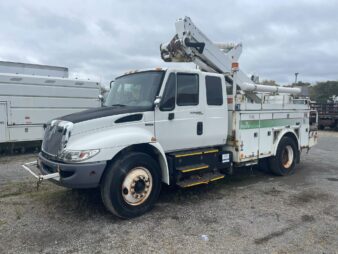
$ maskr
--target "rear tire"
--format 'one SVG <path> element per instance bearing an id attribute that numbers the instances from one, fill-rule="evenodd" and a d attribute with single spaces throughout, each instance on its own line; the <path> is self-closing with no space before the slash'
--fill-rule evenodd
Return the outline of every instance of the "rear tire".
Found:
<path id="1" fill-rule="evenodd" d="M 108 166 L 102 180 L 100 188 L 102 200 L 106 208 L 111 212 L 117 216 L 125 219 L 139 216 L 145 213 L 151 209 L 156 201 L 159 195 L 161 187 L 161 172 L 157 162 L 150 156 L 146 154 L 138 152 L 135 152 L 119 159 Z"/>
<path id="2" fill-rule="evenodd" d="M 269 161 L 269 167 L 272 173 L 279 176 L 284 176 L 289 175 L 294 173 L 295 171 L 296 162 L 298 161 L 299 152 L 296 144 L 294 140 L 286 136 L 280 140 L 280 141 L 277 148 L 276 156 L 270 157 L 268 163 Z"/>

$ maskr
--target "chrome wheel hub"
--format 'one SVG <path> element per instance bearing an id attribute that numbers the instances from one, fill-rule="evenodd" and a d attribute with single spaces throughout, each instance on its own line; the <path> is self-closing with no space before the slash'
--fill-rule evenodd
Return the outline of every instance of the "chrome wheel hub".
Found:
<path id="1" fill-rule="evenodd" d="M 139 205 L 145 202 L 148 198 L 152 190 L 153 186 L 153 180 L 151 174 L 147 168 L 141 167 L 136 167 L 129 171 L 124 180 L 122 186 L 122 194 L 124 201 L 130 205 Z"/>
<path id="2" fill-rule="evenodd" d="M 287 145 L 284 149 L 282 155 L 282 163 L 285 168 L 289 168 L 292 164 L 294 159 L 294 153 L 292 147 L 289 145 Z"/>

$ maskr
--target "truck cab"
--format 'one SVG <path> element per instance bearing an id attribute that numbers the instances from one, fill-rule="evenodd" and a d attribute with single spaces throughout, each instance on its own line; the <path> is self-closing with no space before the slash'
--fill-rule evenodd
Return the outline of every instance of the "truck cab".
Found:
<path id="1" fill-rule="evenodd" d="M 179 167 L 185 173 L 201 170 L 214 173 L 204 179 L 197 179 L 205 182 L 225 177 L 214 170 L 218 164 L 223 164 L 219 154 L 226 153 L 217 148 L 225 144 L 228 133 L 228 116 L 226 86 L 224 76 L 220 74 L 203 72 L 198 70 L 184 70 L 157 68 L 141 71 L 131 72 L 116 78 L 102 108 L 92 109 L 58 118 L 47 124 L 41 152 L 38 159 L 38 166 L 43 175 L 59 172 L 59 178 L 51 180 L 60 185 L 71 188 L 93 188 L 103 186 L 110 168 L 115 168 L 115 164 L 125 157 L 134 154 L 145 155 L 145 160 L 150 160 L 154 164 L 157 171 L 159 180 L 157 185 L 163 182 L 169 185 L 187 179 L 176 174 Z M 149 170 L 141 171 L 128 181 L 135 182 L 140 175 L 148 178 Z M 230 160 L 225 160 L 224 165 L 228 168 Z M 192 184 L 195 180 L 191 180 L 181 186 Z M 136 203 L 140 201 L 142 197 L 133 199 Z M 133 205 L 133 201 L 128 201 Z"/>

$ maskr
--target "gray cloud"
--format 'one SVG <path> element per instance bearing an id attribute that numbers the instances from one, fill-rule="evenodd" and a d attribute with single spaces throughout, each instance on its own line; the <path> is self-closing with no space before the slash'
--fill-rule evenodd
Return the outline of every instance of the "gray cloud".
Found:
<path id="1" fill-rule="evenodd" d="M 299 79 L 308 82 L 338 78 L 338 16 L 336 12 L 338 8 L 338 1 L 323 1 L 215 1 L 168 1 L 133 0 L 127 1 L 63 1 L 13 1 L 0 1 L 0 60 L 30 62 L 66 66 L 73 72 L 82 77 L 99 78 L 105 83 L 116 76 L 129 70 L 158 66 L 168 66 L 159 57 L 159 44 L 167 41 L 174 35 L 174 21 L 178 18 L 187 15 L 215 42 L 231 41 L 243 43 L 244 49 L 240 61 L 241 66 L 246 72 L 260 75 L 262 79 L 274 79 L 280 83 L 286 84 L 294 79 L 293 72 L 300 72 Z M 175 64 L 181 66 L 191 66 L 184 64 Z"/>

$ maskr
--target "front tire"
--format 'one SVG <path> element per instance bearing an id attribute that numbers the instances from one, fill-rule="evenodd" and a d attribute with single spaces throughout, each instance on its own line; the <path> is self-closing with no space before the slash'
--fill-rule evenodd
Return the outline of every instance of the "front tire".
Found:
<path id="1" fill-rule="evenodd" d="M 161 185 L 161 178 L 160 169 L 157 162 L 150 156 L 146 154 L 138 152 L 134 152 L 119 159 L 107 167 L 101 183 L 101 197 L 106 208 L 111 212 L 121 218 L 131 218 L 139 216 L 145 213 L 151 209 L 159 196 Z"/>
<path id="2" fill-rule="evenodd" d="M 279 176 L 284 176 L 292 174 L 295 172 L 296 161 L 298 161 L 299 152 L 295 142 L 294 140 L 288 137 L 283 137 L 280 141 L 277 148 L 276 156 L 274 156 L 269 158 L 269 167 L 272 173 Z"/>

